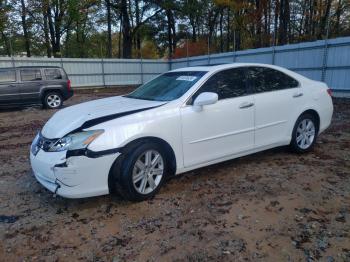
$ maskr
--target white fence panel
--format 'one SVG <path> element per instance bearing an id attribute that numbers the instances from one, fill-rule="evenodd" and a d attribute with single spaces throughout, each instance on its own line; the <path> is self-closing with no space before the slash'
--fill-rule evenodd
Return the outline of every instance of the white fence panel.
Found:
<path id="1" fill-rule="evenodd" d="M 0 57 L 0 67 L 39 66 L 62 66 L 68 74 L 74 87 L 93 86 L 139 85 L 169 70 L 190 66 L 238 62 L 249 62 L 273 64 L 288 68 L 313 79 L 320 81 L 324 81 L 335 91 L 350 91 L 350 36 L 334 39 L 280 46 L 217 54 L 205 55 L 194 57 L 175 59 L 169 61 L 162 59 L 96 59 L 60 58 L 48 58 Z"/>

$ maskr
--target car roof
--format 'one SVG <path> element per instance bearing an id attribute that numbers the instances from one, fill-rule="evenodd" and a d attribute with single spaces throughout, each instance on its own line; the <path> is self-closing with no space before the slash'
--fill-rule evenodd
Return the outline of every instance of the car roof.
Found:
<path id="1" fill-rule="evenodd" d="M 172 70 L 172 72 L 183 71 L 205 71 L 212 72 L 224 69 L 234 68 L 236 67 L 255 66 L 260 66 L 264 67 L 275 68 L 281 70 L 285 70 L 285 68 L 269 64 L 257 63 L 224 63 L 220 64 L 216 64 L 202 65 L 186 67 L 176 69 Z"/>
<path id="2" fill-rule="evenodd" d="M 10 67 L 0 68 L 0 70 L 16 69 L 23 69 L 38 68 L 52 68 L 59 69 L 62 67 L 56 66 L 17 66 L 15 67 Z"/>
<path id="3" fill-rule="evenodd" d="M 194 71 L 203 71 L 209 73 L 215 73 L 219 71 L 232 68 L 243 67 L 252 66 L 259 67 L 263 67 L 270 68 L 286 73 L 286 74 L 295 78 L 299 81 L 314 81 L 302 75 L 285 68 L 278 66 L 269 64 L 257 63 L 225 63 L 225 64 L 203 65 L 187 67 L 175 69 L 169 72 L 173 72 Z"/>

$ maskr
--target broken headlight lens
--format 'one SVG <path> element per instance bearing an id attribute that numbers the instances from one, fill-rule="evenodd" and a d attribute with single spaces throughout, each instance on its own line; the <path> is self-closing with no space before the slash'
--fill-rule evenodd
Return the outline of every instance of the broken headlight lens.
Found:
<path id="1" fill-rule="evenodd" d="M 68 150 L 84 149 L 99 136 L 105 131 L 103 130 L 92 130 L 90 131 L 85 131 L 72 134 L 70 134 L 60 139 L 55 143 L 52 145 L 48 151 L 52 152 L 56 152 Z"/>
<path id="2" fill-rule="evenodd" d="M 38 133 L 35 137 L 31 145 L 31 153 L 32 151 L 33 155 L 36 155 L 40 149 L 39 145 L 38 144 L 40 136 L 40 133 Z"/>

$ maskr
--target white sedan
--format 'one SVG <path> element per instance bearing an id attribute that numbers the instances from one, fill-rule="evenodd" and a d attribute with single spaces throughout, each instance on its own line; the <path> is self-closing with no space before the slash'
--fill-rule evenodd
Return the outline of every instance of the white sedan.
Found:
<path id="1" fill-rule="evenodd" d="M 302 153 L 308 151 L 314 146 L 317 136 L 330 125 L 333 111 L 333 106 L 330 91 L 326 84 L 309 79 L 296 73 L 280 67 L 262 64 L 237 64 L 202 66 L 177 69 L 163 74 L 143 85 L 128 95 L 112 97 L 83 103 L 63 109 L 54 114 L 35 138 L 31 147 L 30 158 L 35 177 L 44 187 L 61 196 L 71 198 L 78 198 L 94 196 L 117 192 L 127 199 L 134 200 L 144 200 L 156 194 L 166 178 L 194 169 L 279 146 L 288 145 L 297 152 Z"/>

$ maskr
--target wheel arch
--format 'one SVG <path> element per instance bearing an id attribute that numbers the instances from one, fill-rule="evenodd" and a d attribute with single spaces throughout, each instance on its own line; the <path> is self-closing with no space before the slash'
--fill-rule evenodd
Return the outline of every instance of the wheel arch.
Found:
<path id="1" fill-rule="evenodd" d="M 320 117 L 318 112 L 314 109 L 308 109 L 304 111 L 298 116 L 298 118 L 303 115 L 306 114 L 310 114 L 314 116 L 317 122 L 316 124 L 318 125 L 316 127 L 318 132 L 320 128 Z"/>
<path id="2" fill-rule="evenodd" d="M 114 192 L 115 191 L 113 181 L 113 169 L 117 167 L 117 168 L 120 167 L 122 161 L 128 151 L 146 142 L 152 142 L 156 143 L 162 147 L 165 151 L 170 165 L 170 176 L 174 176 L 176 173 L 176 168 L 177 162 L 175 153 L 173 149 L 169 143 L 163 139 L 158 137 L 152 136 L 148 136 L 144 137 L 138 138 L 129 142 L 124 146 L 122 148 L 120 153 L 121 153 L 114 162 L 111 167 L 108 176 L 108 184 L 110 192 Z"/>
<path id="3" fill-rule="evenodd" d="M 63 93 L 61 89 L 57 87 L 49 87 L 47 88 L 42 88 L 40 92 L 40 98 L 43 102 L 44 101 L 46 94 L 50 92 L 55 92 L 59 93 L 62 97 L 63 100 Z"/>

